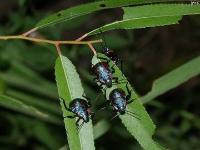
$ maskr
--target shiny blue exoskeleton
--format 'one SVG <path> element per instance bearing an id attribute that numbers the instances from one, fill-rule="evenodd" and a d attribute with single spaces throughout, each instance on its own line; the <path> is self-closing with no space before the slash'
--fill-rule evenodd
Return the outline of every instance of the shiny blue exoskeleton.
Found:
<path id="1" fill-rule="evenodd" d="M 78 117 L 78 121 L 77 119 L 76 124 L 78 126 L 81 128 L 83 124 L 84 123 L 85 123 L 89 122 L 90 118 L 92 118 L 94 114 L 95 113 L 91 112 L 91 106 L 90 102 L 85 100 L 85 99 L 80 98 L 76 98 L 70 102 L 69 107 L 67 107 L 64 100 L 62 98 L 65 109 L 73 113 L 75 115 L 71 116 L 66 116 L 63 118 L 73 118 Z M 79 121 L 82 120 L 83 120 L 82 124 L 79 126 Z M 84 96 L 82 96 L 88 100 L 91 100 L 88 97 Z"/>
<path id="2" fill-rule="evenodd" d="M 106 85 L 107 87 L 111 87 L 112 85 L 112 72 L 109 68 L 109 66 L 107 62 L 99 62 L 93 66 L 92 69 L 93 74 L 96 75 L 96 79 L 99 83 L 100 82 L 101 85 Z"/>
<path id="3" fill-rule="evenodd" d="M 99 62 L 93 66 L 92 66 L 91 70 L 93 75 L 97 76 L 95 78 L 96 82 L 98 82 L 101 84 L 99 85 L 102 89 L 103 84 L 104 85 L 109 88 L 112 87 L 113 81 L 114 79 L 115 83 L 118 83 L 118 79 L 117 77 L 113 77 L 113 74 L 115 71 L 112 65 L 112 67 L 109 67 L 108 60 L 106 58 L 98 57 L 100 59 L 107 60 L 103 62 Z"/>
<path id="4" fill-rule="evenodd" d="M 112 90 L 109 96 L 109 100 L 111 101 L 111 105 L 113 106 L 114 110 L 120 113 L 120 114 L 124 114 L 126 109 L 127 101 L 128 101 L 127 97 L 125 93 L 122 89 L 118 88 L 113 90 Z"/>
<path id="5" fill-rule="evenodd" d="M 103 109 L 109 107 L 107 106 L 111 106 L 113 108 L 114 114 L 115 114 L 113 118 L 118 117 L 116 116 L 122 115 L 126 113 L 129 115 L 130 115 L 138 119 L 140 119 L 135 115 L 136 114 L 132 112 L 127 110 L 127 105 L 132 102 L 133 102 L 133 99 L 131 99 L 131 94 L 132 94 L 128 87 L 128 84 L 126 84 L 126 86 L 128 94 L 126 95 L 125 91 L 123 89 L 119 88 L 114 89 L 110 92 L 109 96 L 109 100 L 108 98 L 107 101 L 103 104 L 106 105 L 99 109 Z"/>
<path id="6" fill-rule="evenodd" d="M 85 123 L 89 122 L 89 118 L 90 114 L 89 106 L 86 100 L 78 98 L 77 98 L 72 101 L 71 102 L 69 105 L 69 107 L 73 113 L 77 115 L 79 118 L 83 119 Z"/>

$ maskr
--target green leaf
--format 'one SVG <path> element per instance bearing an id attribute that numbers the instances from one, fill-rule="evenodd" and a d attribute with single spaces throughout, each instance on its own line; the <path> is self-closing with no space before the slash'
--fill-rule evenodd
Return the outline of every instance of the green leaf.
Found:
<path id="1" fill-rule="evenodd" d="M 60 120 L 54 117 L 54 116 L 41 111 L 40 110 L 36 108 L 31 106 L 24 103 L 19 100 L 12 98 L 8 96 L 2 95 L 0 95 L 0 105 L 6 108 L 22 113 L 28 115 L 33 116 L 35 117 L 43 120 L 46 121 L 57 124 L 60 124 Z"/>
<path id="2" fill-rule="evenodd" d="M 149 18 L 135 19 L 126 19 L 121 21 L 117 21 L 106 25 L 91 31 L 91 32 L 88 33 L 89 37 L 91 35 L 98 34 L 98 33 L 107 31 L 117 29 L 136 29 L 149 27 L 162 26 L 166 25 L 177 24 L 179 20 L 181 20 L 182 17 L 180 16 L 177 16 L 173 17 L 153 17 Z"/>
<path id="3" fill-rule="evenodd" d="M 59 97 L 60 97 L 64 99 L 67 106 L 68 106 L 71 101 L 76 98 L 82 98 L 82 96 L 84 92 L 79 76 L 74 66 L 70 61 L 70 60 L 63 56 L 60 56 L 56 61 L 55 70 L 56 80 L 58 89 Z M 84 124 L 79 132 L 78 133 L 77 128 L 75 122 L 77 120 L 73 119 L 65 118 L 64 121 L 70 149 L 74 150 L 78 150 L 82 149 L 83 150 L 91 150 L 95 149 L 94 144 L 93 131 L 92 126 L 92 122 L 84 123 Z M 63 113 L 63 117 L 64 116 L 72 115 L 72 113 L 67 111 L 64 106 L 63 102 L 61 100 L 61 105 Z"/>
<path id="4" fill-rule="evenodd" d="M 143 103 L 146 103 L 151 100 L 164 93 L 172 89 L 185 82 L 193 77 L 198 75 L 199 73 L 200 75 L 200 66 L 199 68 L 200 60 L 200 56 L 198 56 L 198 57 L 181 66 L 174 70 L 173 70 L 165 75 L 164 75 L 158 79 L 154 81 L 152 88 L 152 90 L 144 96 L 140 98 Z"/>
<path id="5" fill-rule="evenodd" d="M 19 90 L 14 89 L 10 89 L 10 88 L 6 90 L 6 95 L 8 95 L 15 98 L 19 99 L 23 102 L 29 105 L 31 105 L 35 107 L 39 108 L 48 112 L 55 113 L 53 114 L 61 115 L 61 110 L 59 108 L 59 104 L 57 100 L 57 102 L 50 100 L 39 97 L 29 94 L 23 92 Z"/>
<path id="6" fill-rule="evenodd" d="M 94 139 L 97 139 L 106 133 L 110 128 L 110 125 L 106 120 L 103 120 L 99 121 L 99 122 L 95 124 L 94 129 Z"/>
<path id="7" fill-rule="evenodd" d="M 29 68 L 16 61 L 12 61 L 12 66 L 8 71 L 4 72 L 0 72 L 0 79 L 1 79 L 10 85 L 17 87 L 24 88 L 25 90 L 29 90 L 38 94 L 44 95 L 44 96 L 52 98 L 57 99 L 58 97 L 54 83 L 52 83 L 48 81 L 40 76 L 35 72 Z"/>
<path id="8" fill-rule="evenodd" d="M 102 32 L 115 29 L 133 29 L 149 27 L 160 26 L 173 24 L 178 23 L 179 19 L 180 21 L 183 15 L 185 15 L 200 14 L 200 5 L 180 4 L 151 4 L 153 5 L 148 5 L 133 7 L 124 7 L 123 9 L 124 11 L 123 20 L 117 21 L 96 29 L 88 33 L 89 35 L 93 35 L 94 34 L 99 33 L 99 28 Z"/>
<path id="9" fill-rule="evenodd" d="M 155 126 L 152 121 L 142 104 L 139 100 L 137 93 L 135 91 L 128 82 L 126 78 L 122 73 L 118 67 L 111 62 L 110 62 L 109 66 L 114 66 L 115 73 L 113 75 L 116 77 L 118 77 L 119 81 L 123 81 L 123 83 L 115 85 L 114 84 L 111 88 L 107 88 L 106 91 L 106 97 L 108 98 L 111 91 L 116 88 L 121 88 L 125 91 L 127 92 L 126 85 L 127 82 L 128 84 L 128 86 L 132 92 L 131 99 L 135 99 L 134 100 L 131 104 L 128 104 L 127 109 L 128 110 L 136 114 L 138 118 L 127 115 L 129 114 L 120 115 L 120 120 L 121 118 L 122 122 L 127 129 L 136 139 L 144 149 L 149 150 L 153 150 L 162 149 L 152 138 L 153 133 L 154 135 Z M 92 60 L 92 63 L 93 65 L 100 61 L 95 55 Z M 109 60 L 106 56 L 102 54 L 99 54 L 97 55 L 108 59 Z"/>
<path id="10" fill-rule="evenodd" d="M 133 19 L 143 18 L 156 17 L 177 16 L 188 15 L 199 14 L 200 12 L 200 5 L 182 4 L 152 4 L 154 5 L 149 5 L 134 7 L 123 7 L 124 13 L 123 19 Z"/>
<path id="11" fill-rule="evenodd" d="M 50 127 L 49 129 L 48 127 L 45 123 L 38 121 L 33 121 L 32 124 L 34 124 L 34 128 L 33 126 L 32 128 L 34 135 L 39 141 L 49 147 L 47 148 L 53 150 L 58 149 L 61 144 L 61 142 L 57 140 L 55 140 L 55 136 L 51 133 Z"/>
<path id="12" fill-rule="evenodd" d="M 43 28 L 49 26 L 49 25 L 58 23 L 76 18 L 77 18 L 84 15 L 89 14 L 96 11 L 118 7 L 126 6 L 131 5 L 146 4 L 158 2 L 175 1 L 173 0 L 165 0 L 167 1 L 159 0 L 117 0 L 119 1 L 113 0 L 108 0 L 104 1 L 105 0 L 86 4 L 80 5 L 70 8 L 60 11 L 56 13 L 41 20 L 36 26 L 38 28 Z"/>

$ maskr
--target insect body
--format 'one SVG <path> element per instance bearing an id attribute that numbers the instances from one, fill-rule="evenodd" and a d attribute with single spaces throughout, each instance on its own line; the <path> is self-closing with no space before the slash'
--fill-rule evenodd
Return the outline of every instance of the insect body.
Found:
<path id="1" fill-rule="evenodd" d="M 91 73 L 96 76 L 95 79 L 95 80 L 101 84 L 99 85 L 102 89 L 103 84 L 104 85 L 108 88 L 112 87 L 113 83 L 118 83 L 118 77 L 113 77 L 113 75 L 115 72 L 114 66 L 111 66 L 110 68 L 109 64 L 110 60 L 105 59 L 107 58 L 101 57 L 97 57 L 97 58 L 105 61 L 101 62 L 96 63 L 98 64 L 93 65 L 91 69 Z"/>
<path id="2" fill-rule="evenodd" d="M 103 48 L 102 52 L 103 50 L 103 54 L 104 54 L 108 57 L 117 65 L 119 62 L 119 58 L 117 54 L 113 51 L 106 47 L 104 48 Z"/>
<path id="3" fill-rule="evenodd" d="M 122 115 L 126 113 L 136 118 L 138 117 L 135 115 L 136 114 L 127 110 L 127 105 L 131 103 L 135 99 L 131 99 L 131 92 L 128 87 L 128 85 L 126 85 L 127 90 L 128 94 L 127 96 L 125 92 L 123 89 L 119 88 L 114 89 L 110 92 L 109 97 L 109 98 L 106 102 L 105 104 L 107 105 L 107 104 L 111 106 L 112 107 L 115 114 L 113 118 L 118 117 L 116 116 Z M 107 106 L 104 107 L 100 109 L 103 109 L 107 107 Z"/>
<path id="4" fill-rule="evenodd" d="M 119 114 L 124 114 L 126 110 L 126 106 L 128 102 L 128 95 L 127 97 L 125 93 L 121 88 L 117 88 L 113 90 L 112 90 L 109 96 L 109 100 L 111 104 L 111 105 L 115 111 L 121 113 Z"/>
<path id="5" fill-rule="evenodd" d="M 64 118 L 68 117 L 66 118 L 73 118 L 78 117 L 78 121 L 77 119 L 76 124 L 78 126 L 81 128 L 83 124 L 89 122 L 90 118 L 92 118 L 94 114 L 95 113 L 91 112 L 91 106 L 90 102 L 89 102 L 84 99 L 80 98 L 76 98 L 70 102 L 69 107 L 67 107 L 64 100 L 62 98 L 64 105 L 65 109 L 73 113 L 75 115 L 71 116 L 67 116 Z M 83 120 L 82 124 L 79 126 L 79 121 L 82 120 Z M 82 96 L 88 100 L 90 98 L 88 98 L 84 96 Z"/>
<path id="6" fill-rule="evenodd" d="M 102 87 L 102 85 L 106 85 L 106 87 L 110 88 L 112 85 L 112 78 L 113 80 L 112 73 L 114 71 L 111 71 L 107 62 L 99 62 L 93 66 L 92 69 L 92 74 L 96 76 L 95 80 L 100 83 L 100 87 Z"/>

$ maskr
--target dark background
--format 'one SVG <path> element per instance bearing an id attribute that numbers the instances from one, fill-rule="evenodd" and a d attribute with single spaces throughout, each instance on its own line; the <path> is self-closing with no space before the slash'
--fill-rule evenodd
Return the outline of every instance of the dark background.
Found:
<path id="1" fill-rule="evenodd" d="M 148 92 L 151 88 L 153 81 L 168 72 L 194 58 L 200 54 L 200 16 L 185 16 L 180 22 L 180 24 L 167 26 L 134 30 L 116 30 L 104 34 L 104 38 L 107 46 L 117 52 L 124 62 L 123 69 L 125 74 L 138 93 L 142 95 Z M 178 87 L 166 93 L 147 104 L 145 106 L 151 116 L 157 127 L 154 137 L 159 143 L 171 149 L 180 150 L 186 150 L 191 149 L 196 150 L 200 149 L 200 120 L 199 116 L 200 96 L 199 92 L 200 88 L 200 77 L 197 76 Z M 66 137 L 65 130 L 63 125 L 56 125 L 33 118 L 2 107 L 0 107 L 0 149 L 10 150 L 17 149 L 35 149 L 39 150 L 52 149 L 58 149 L 66 143 Z M 59 10 L 71 7 L 89 1 L 73 1 L 59 0 L 55 1 L 51 0 L 47 1 L 36 0 L 22 1 L 8 1 L 0 1 L 0 35 L 12 35 L 22 33 L 34 27 L 39 20 Z M 0 74 L 7 75 L 12 68 L 13 63 L 19 63 L 33 71 L 50 82 L 55 84 L 54 69 L 54 65 L 57 54 L 53 46 L 46 46 L 18 40 L 12 41 L 0 41 Z M 123 12 L 119 9 L 113 9 L 99 12 L 43 29 L 36 33 L 36 37 L 43 37 L 51 39 L 74 40 L 89 31 L 120 18 Z M 95 122 L 105 117 L 111 127 L 108 132 L 96 140 L 96 148 L 100 150 L 118 149 L 116 150 L 142 149 L 122 125 L 119 119 L 110 121 L 110 116 L 106 113 L 97 118 Z M 69 46 L 62 46 L 62 52 L 73 62 L 81 76 L 82 82 L 88 96 L 94 99 L 99 92 L 98 88 L 89 75 L 88 71 L 92 54 L 88 47 L 80 46 Z M 47 99 L 50 101 L 55 98 L 44 96 L 20 86 L 16 83 L 12 83 L 5 81 L 0 77 L 0 83 L 6 87 L 4 93 L 8 94 L 7 91 L 12 90 L 38 97 Z M 42 123 L 55 139 L 55 144 L 50 144 L 50 140 L 45 141 L 41 139 L 39 135 L 31 131 L 34 123 L 38 124 Z M 101 45 L 95 45 L 98 51 L 101 52 Z M 90 39 L 103 38 L 101 34 Z M 59 108 L 58 101 L 52 103 Z M 96 107 L 100 102 L 93 102 Z M 23 81 L 23 75 L 19 76 Z M 57 116 L 61 120 L 61 114 Z M 41 135 L 44 133 L 36 131 Z"/>

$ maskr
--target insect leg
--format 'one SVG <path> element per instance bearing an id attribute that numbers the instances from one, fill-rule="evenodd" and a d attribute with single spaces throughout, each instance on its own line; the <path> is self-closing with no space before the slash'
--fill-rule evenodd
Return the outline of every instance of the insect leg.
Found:
<path id="1" fill-rule="evenodd" d="M 76 117 L 76 115 L 72 116 L 65 116 L 62 118 L 70 118 L 71 119 Z"/>
<path id="2" fill-rule="evenodd" d="M 79 126 L 79 121 L 80 123 L 81 118 L 77 118 L 79 119 L 76 121 L 76 126 Z"/>
<path id="3" fill-rule="evenodd" d="M 126 87 L 128 94 L 126 97 L 126 100 L 129 101 L 131 97 L 132 93 L 128 86 L 128 82 L 127 81 Z"/>
<path id="4" fill-rule="evenodd" d="M 89 105 L 91 105 L 91 99 L 88 97 L 83 93 L 82 96 L 83 97 L 87 100 Z"/>
<path id="5" fill-rule="evenodd" d="M 110 101 L 108 100 L 102 104 L 101 107 L 98 108 L 98 111 L 106 109 L 109 105 L 110 107 Z"/>
<path id="6" fill-rule="evenodd" d="M 79 127 L 78 125 L 78 133 L 80 131 L 84 123 L 84 120 Z"/>
<path id="7" fill-rule="evenodd" d="M 67 106 L 64 99 L 60 97 L 60 99 L 61 99 L 66 110 L 71 112 L 73 111 L 69 108 Z"/>

